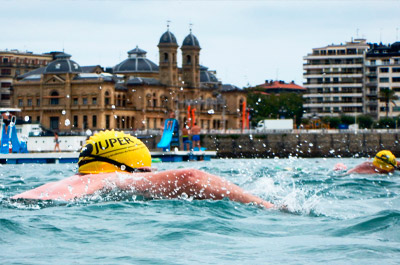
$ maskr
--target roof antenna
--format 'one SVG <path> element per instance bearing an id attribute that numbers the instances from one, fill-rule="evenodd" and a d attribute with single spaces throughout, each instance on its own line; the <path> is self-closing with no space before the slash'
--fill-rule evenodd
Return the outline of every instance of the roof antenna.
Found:
<path id="1" fill-rule="evenodd" d="M 192 33 L 192 28 L 193 24 L 191 22 L 189 25 L 190 33 Z"/>
<path id="2" fill-rule="evenodd" d="M 167 31 L 169 31 L 170 22 L 172 21 L 168 20 L 167 21 Z"/>

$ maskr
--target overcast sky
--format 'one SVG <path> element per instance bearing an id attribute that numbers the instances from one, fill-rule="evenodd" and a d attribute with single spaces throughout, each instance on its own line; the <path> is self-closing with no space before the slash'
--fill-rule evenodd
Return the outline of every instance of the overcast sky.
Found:
<path id="1" fill-rule="evenodd" d="M 63 50 L 72 55 L 72 59 L 82 66 L 99 64 L 104 67 L 114 66 L 127 58 L 127 52 L 137 46 L 147 51 L 147 57 L 158 65 L 158 50 L 157 45 L 161 36 L 167 29 L 167 21 L 170 20 L 170 31 L 176 36 L 179 46 L 189 33 L 190 24 L 193 24 L 192 31 L 199 41 L 201 46 L 200 63 L 212 70 L 216 70 L 218 78 L 225 84 L 232 84 L 240 87 L 261 84 L 266 80 L 277 79 L 289 82 L 293 80 L 298 84 L 303 84 L 303 57 L 311 52 L 313 48 L 343 43 L 354 38 L 366 38 L 368 42 L 392 43 L 399 40 L 400 16 L 400 1 L 381 0 L 371 1 L 330 1 L 326 0 L 304 1 L 300 0 L 286 1 L 220 1 L 216 0 L 190 1 L 151 1 L 115 0 L 111 1 L 21 0 L 6 1 L 0 0 L 0 50 L 15 49 L 37 53 Z M 177 64 L 181 65 L 180 51 Z"/>

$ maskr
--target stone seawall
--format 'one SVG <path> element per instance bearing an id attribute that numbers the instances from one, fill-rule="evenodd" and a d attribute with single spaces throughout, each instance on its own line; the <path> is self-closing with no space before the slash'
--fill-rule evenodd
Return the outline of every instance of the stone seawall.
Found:
<path id="1" fill-rule="evenodd" d="M 202 147 L 206 147 L 209 150 L 216 150 L 219 157 L 225 157 L 238 158 L 243 157 L 247 158 L 262 157 L 286 157 L 290 156 L 307 157 L 351 157 L 355 155 L 364 156 L 371 156 L 375 155 L 377 151 L 385 149 L 391 150 L 396 156 L 400 156 L 399 133 L 354 132 L 350 133 L 299 133 L 251 135 L 247 134 L 229 135 L 201 135 L 201 139 Z M 150 149 L 156 150 L 156 145 L 160 137 L 150 137 L 144 140 Z"/>

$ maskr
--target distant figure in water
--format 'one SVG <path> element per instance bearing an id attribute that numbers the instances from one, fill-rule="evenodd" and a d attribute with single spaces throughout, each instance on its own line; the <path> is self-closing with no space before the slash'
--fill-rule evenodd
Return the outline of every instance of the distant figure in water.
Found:
<path id="1" fill-rule="evenodd" d="M 195 169 L 181 169 L 156 172 L 151 172 L 151 156 L 149 150 L 139 139 L 121 132 L 107 130 L 96 134 L 90 137 L 81 151 L 78 163 L 80 173 L 62 180 L 46 184 L 11 197 L 15 199 L 59 200 L 66 201 L 93 195 L 108 193 L 114 190 L 122 191 L 138 195 L 142 195 L 147 198 L 162 198 L 166 199 L 188 197 L 195 199 L 205 199 L 220 200 L 225 198 L 242 203 L 253 203 L 266 208 L 272 208 L 273 204 L 246 192 L 238 186 L 220 177 Z"/>
<path id="2" fill-rule="evenodd" d="M 381 173 L 385 174 L 394 172 L 395 170 L 399 170 L 399 163 L 394 156 L 391 151 L 385 150 L 381 150 L 383 151 L 378 152 L 374 158 L 373 162 L 367 161 L 347 171 L 348 174 L 354 173 L 365 174 L 377 174 Z M 335 165 L 334 170 L 346 170 L 347 168 L 343 163 L 339 163 Z"/>

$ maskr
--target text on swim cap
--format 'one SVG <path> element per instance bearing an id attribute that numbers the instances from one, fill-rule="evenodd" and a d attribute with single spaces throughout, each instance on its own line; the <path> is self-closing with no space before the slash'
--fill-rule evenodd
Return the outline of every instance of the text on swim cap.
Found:
<path id="1" fill-rule="evenodd" d="M 96 154 L 97 154 L 101 151 L 99 150 L 105 150 L 109 148 L 110 147 L 114 147 L 117 142 L 118 142 L 120 146 L 131 144 L 129 143 L 135 144 L 134 140 L 133 142 L 129 137 L 120 137 L 116 138 L 112 138 L 104 140 L 104 147 L 101 141 L 95 143 L 96 150 Z"/>

